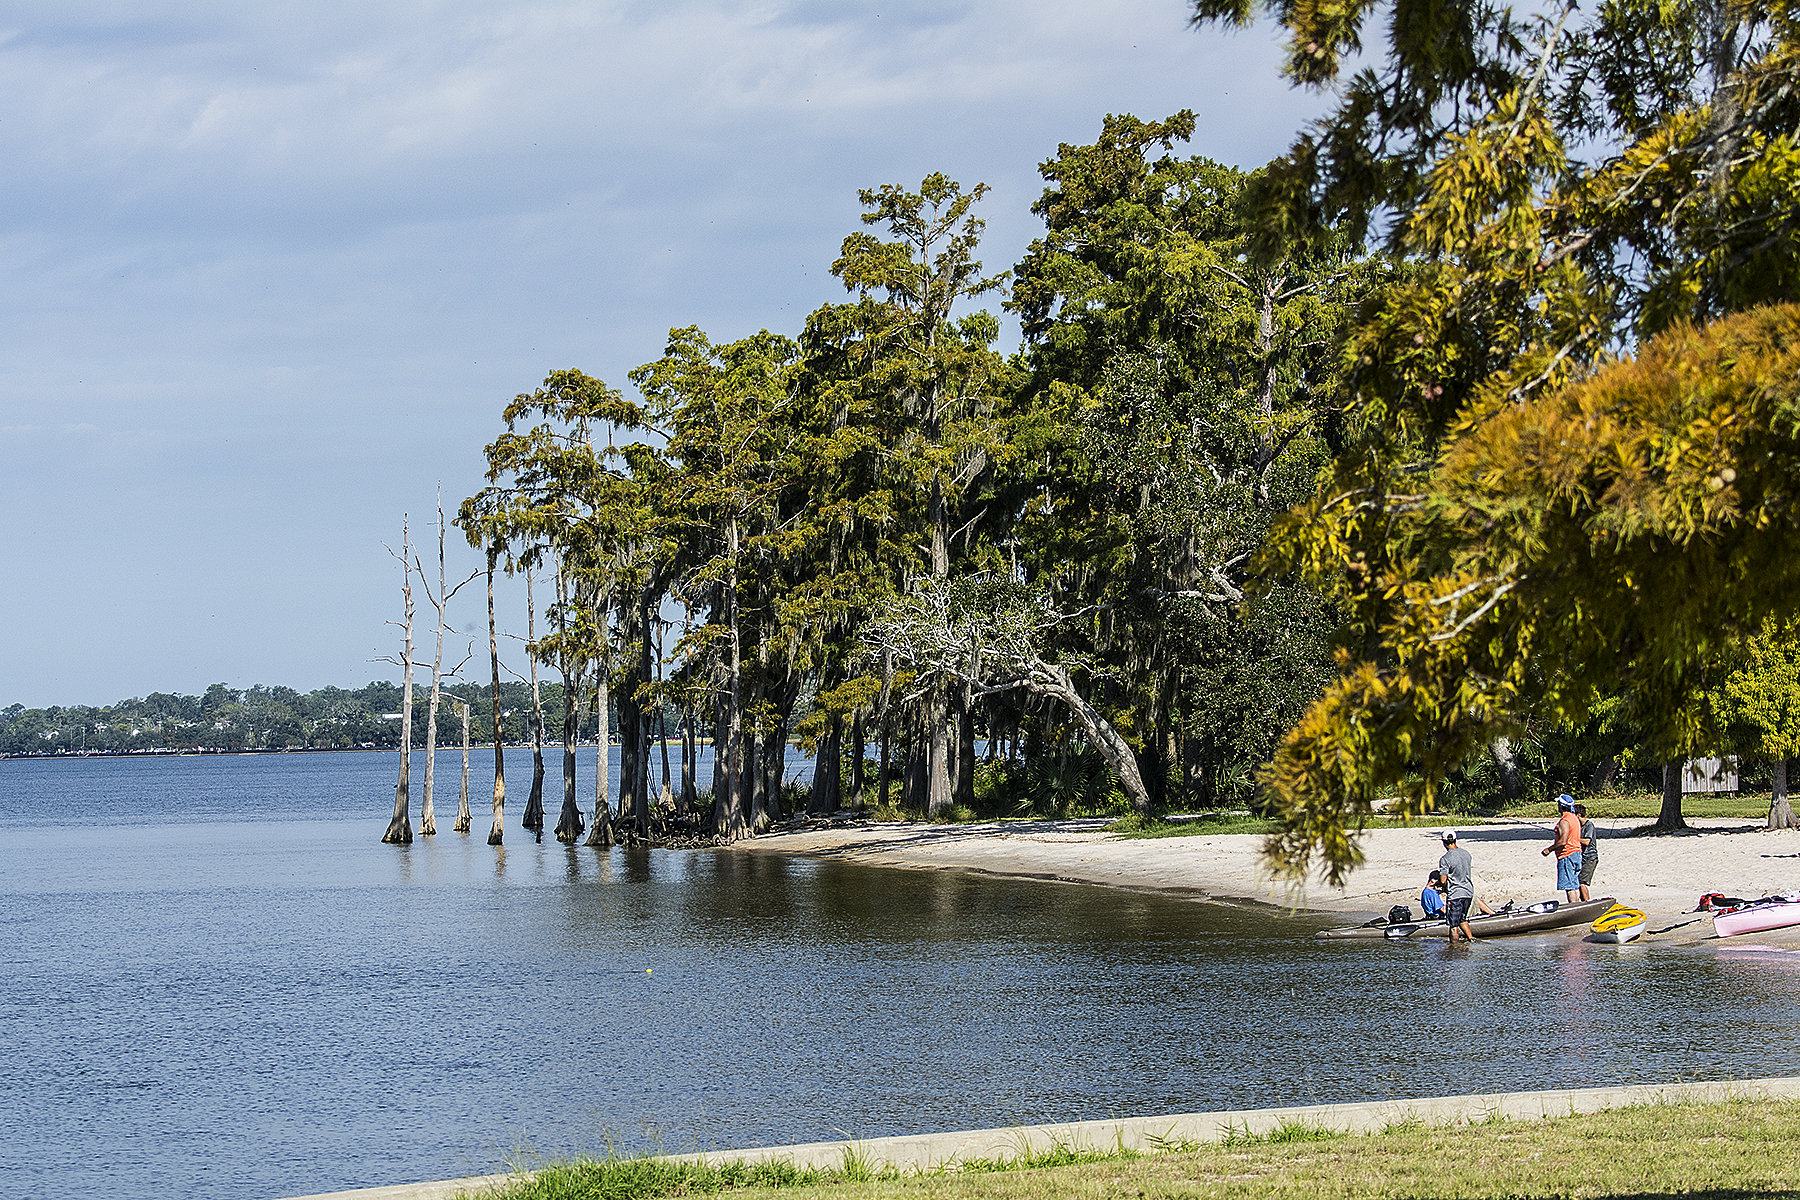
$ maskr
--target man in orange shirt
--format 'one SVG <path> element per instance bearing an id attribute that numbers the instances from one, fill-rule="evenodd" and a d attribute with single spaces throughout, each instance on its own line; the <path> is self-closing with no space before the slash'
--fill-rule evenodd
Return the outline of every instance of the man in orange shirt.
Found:
<path id="1" fill-rule="evenodd" d="M 1572 904 L 1579 902 L 1580 886 L 1579 875 L 1582 862 L 1581 830 L 1580 821 L 1574 811 L 1573 797 L 1565 793 L 1557 798 L 1559 813 L 1554 839 L 1541 853 L 1546 856 L 1557 854 L 1557 888 L 1564 892 L 1567 901 Z"/>

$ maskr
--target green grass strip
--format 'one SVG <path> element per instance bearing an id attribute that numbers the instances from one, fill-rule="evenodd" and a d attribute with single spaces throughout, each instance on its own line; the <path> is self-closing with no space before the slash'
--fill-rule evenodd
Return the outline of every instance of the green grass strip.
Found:
<path id="1" fill-rule="evenodd" d="M 631 1200 L 730 1193 L 733 1199 L 832 1200 L 1026 1200 L 1049 1195 L 1104 1200 L 1198 1197 L 1231 1200 L 1279 1196 L 1421 1200 L 1425 1197 L 1513 1198 L 1567 1197 L 1650 1200 L 1679 1196 L 1701 1200 L 1800 1199 L 1800 1101 L 1744 1100 L 1713 1104 L 1659 1104 L 1543 1121 L 1493 1121 L 1467 1126 L 1431 1127 L 1408 1121 L 1365 1136 L 1298 1124 L 1285 1125 L 1267 1134 L 1232 1133 L 1218 1143 L 1169 1145 L 1156 1152 L 1054 1149 L 1007 1159 L 971 1161 L 950 1169 L 900 1172 L 873 1162 L 852 1147 L 838 1169 L 804 1169 L 780 1162 L 707 1166 L 652 1159 L 611 1158 L 555 1164 L 486 1197 L 490 1200 Z"/>

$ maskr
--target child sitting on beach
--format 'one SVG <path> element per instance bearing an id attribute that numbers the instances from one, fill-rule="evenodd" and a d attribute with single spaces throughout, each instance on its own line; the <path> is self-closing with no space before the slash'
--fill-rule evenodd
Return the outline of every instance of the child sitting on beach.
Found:
<path id="1" fill-rule="evenodd" d="M 1420 896 L 1420 903 L 1426 918 L 1442 918 L 1446 912 L 1446 907 L 1442 875 L 1439 870 L 1432 870 L 1428 877 L 1428 881 Z"/>

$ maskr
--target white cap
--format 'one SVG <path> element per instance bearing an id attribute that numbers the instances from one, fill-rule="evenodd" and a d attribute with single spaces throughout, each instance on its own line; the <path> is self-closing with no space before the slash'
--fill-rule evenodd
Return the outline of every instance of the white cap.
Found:
<path id="1" fill-rule="evenodd" d="M 1441 841 L 1445 843 L 1451 843 L 1457 841 L 1457 832 L 1453 829 L 1447 829 L 1441 835 Z"/>

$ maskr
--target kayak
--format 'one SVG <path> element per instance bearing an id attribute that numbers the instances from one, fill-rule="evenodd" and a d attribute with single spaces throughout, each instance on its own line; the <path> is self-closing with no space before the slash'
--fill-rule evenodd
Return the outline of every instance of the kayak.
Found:
<path id="1" fill-rule="evenodd" d="M 1721 938 L 1745 933 L 1760 932 L 1800 924 L 1800 901 L 1778 900 L 1767 903 L 1754 903 L 1714 914 L 1715 933 Z"/>
<path id="2" fill-rule="evenodd" d="M 1469 918 L 1470 929 L 1476 939 L 1557 929 L 1593 921 L 1614 907 L 1615 899 L 1608 897 L 1573 904 L 1551 900 L 1520 908 Z M 1450 927 L 1443 920 L 1412 922 L 1393 925 L 1379 924 L 1336 928 L 1320 931 L 1313 936 L 1320 940 L 1394 940 L 1449 937 Z"/>
<path id="3" fill-rule="evenodd" d="M 1617 905 L 1589 926 L 1596 942 L 1622 944 L 1635 940 L 1643 931 L 1647 922 L 1647 916 L 1639 910 L 1622 905 Z"/>

